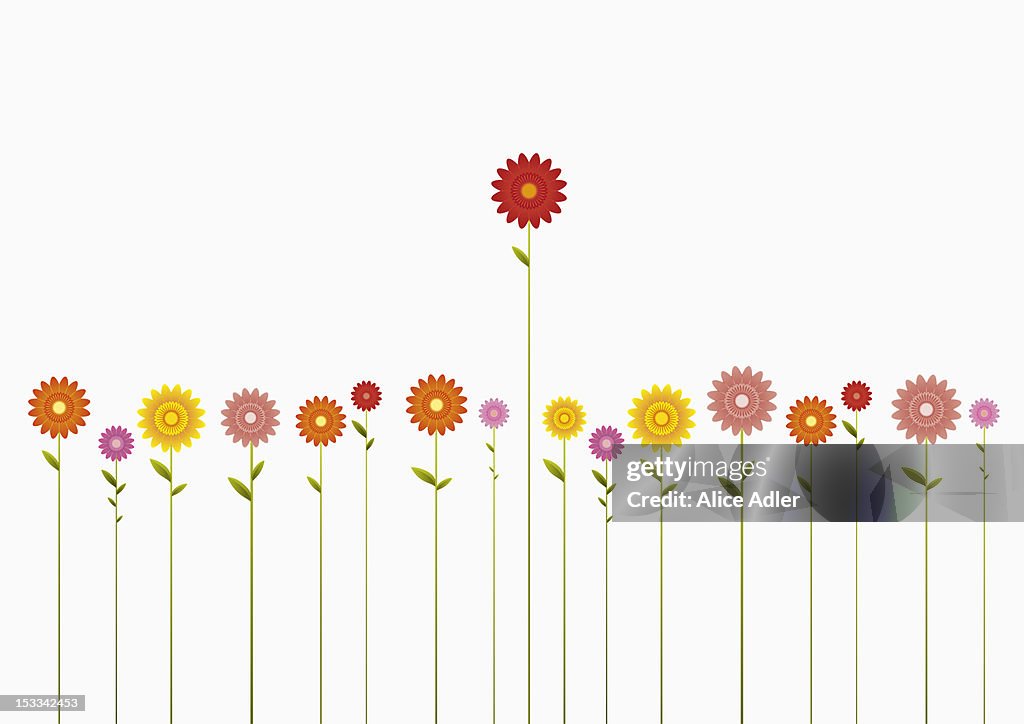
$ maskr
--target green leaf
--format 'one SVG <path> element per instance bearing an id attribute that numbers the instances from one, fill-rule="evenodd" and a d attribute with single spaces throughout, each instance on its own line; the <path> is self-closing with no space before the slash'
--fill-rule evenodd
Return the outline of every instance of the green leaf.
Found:
<path id="1" fill-rule="evenodd" d="M 855 427 L 849 422 L 844 420 L 843 424 L 848 433 L 856 439 L 857 437 L 857 431 Z"/>
<path id="2" fill-rule="evenodd" d="M 122 483 L 124 484 L 120 484 L 120 486 L 116 488 L 116 494 L 120 494 L 125 488 L 126 487 L 126 483 Z"/>
<path id="3" fill-rule="evenodd" d="M 316 492 L 321 493 L 321 487 L 318 481 L 311 476 L 307 476 L 307 480 Z"/>
<path id="4" fill-rule="evenodd" d="M 252 475 L 252 480 L 255 480 L 259 476 L 263 469 L 265 461 L 261 461 L 253 468 Z"/>
<path id="5" fill-rule="evenodd" d="M 719 481 L 722 485 L 725 490 L 731 495 L 735 497 L 740 495 L 740 491 L 738 487 L 733 482 L 723 478 L 720 478 Z"/>
<path id="6" fill-rule="evenodd" d="M 60 465 L 58 461 L 52 454 L 47 451 L 43 450 L 42 453 L 45 459 L 55 470 L 60 471 Z"/>
<path id="7" fill-rule="evenodd" d="M 806 491 L 811 492 L 812 488 L 811 483 L 806 479 L 800 476 L 798 476 L 799 483 Z"/>
<path id="8" fill-rule="evenodd" d="M 171 492 L 171 497 L 175 496 L 181 492 L 187 487 L 187 483 L 183 483 L 173 488 Z"/>
<path id="9" fill-rule="evenodd" d="M 606 492 L 610 495 L 613 492 L 617 485 L 613 483 L 612 485 L 608 487 Z"/>
<path id="10" fill-rule="evenodd" d="M 228 480 L 237 493 L 247 500 L 252 501 L 252 496 L 249 488 L 240 481 L 229 476 Z"/>
<path id="11" fill-rule="evenodd" d="M 986 446 L 981 443 L 976 443 L 976 445 L 979 450 L 980 451 L 984 453 L 986 449 Z"/>
<path id="12" fill-rule="evenodd" d="M 863 445 L 866 439 L 862 438 L 857 441 L 856 445 L 856 449 L 860 449 Z"/>
<path id="13" fill-rule="evenodd" d="M 555 477 L 564 483 L 565 481 L 565 474 L 561 467 L 554 462 L 548 459 L 544 459 L 543 461 L 548 471 Z"/>
<path id="14" fill-rule="evenodd" d="M 529 257 L 524 251 L 517 247 L 513 246 L 512 248 L 515 255 L 522 263 L 528 267 L 530 266 L 530 262 Z"/>
<path id="15" fill-rule="evenodd" d="M 366 442 L 365 449 L 368 450 L 372 447 L 373 443 L 374 445 L 375 438 L 371 438 Z"/>
<path id="16" fill-rule="evenodd" d="M 367 431 L 365 427 L 361 423 L 356 420 L 352 420 L 352 423 L 358 433 L 365 438 L 367 437 Z"/>
<path id="17" fill-rule="evenodd" d="M 671 492 L 677 488 L 679 486 L 675 483 L 673 483 L 663 489 L 662 491 L 662 495 L 667 494 Z"/>
<path id="18" fill-rule="evenodd" d="M 493 453 L 494 451 L 494 447 L 490 444 L 492 443 L 485 443 L 487 449 Z"/>
<path id="19" fill-rule="evenodd" d="M 607 481 L 605 477 L 602 473 L 597 470 L 591 470 L 598 483 L 603 487 L 607 487 Z"/>
<path id="20" fill-rule="evenodd" d="M 449 477 L 439 482 L 436 489 L 439 491 L 448 485 L 453 479 Z"/>
<path id="21" fill-rule="evenodd" d="M 117 482 L 115 477 L 110 473 L 106 470 L 102 470 L 102 473 L 107 482 L 113 487 L 117 488 Z"/>
<path id="22" fill-rule="evenodd" d="M 602 506 L 607 507 L 605 499 L 600 497 L 596 498 L 598 499 L 598 501 Z"/>
<path id="23" fill-rule="evenodd" d="M 608 523 L 612 521 L 613 517 L 614 516 L 608 516 L 606 519 L 606 523 Z"/>
<path id="24" fill-rule="evenodd" d="M 161 462 L 155 459 L 151 459 L 150 462 L 155 471 L 162 477 L 169 482 L 172 480 L 171 474 L 168 468 Z"/>
<path id="25" fill-rule="evenodd" d="M 108 497 L 107 499 L 110 504 L 114 507 L 115 507 L 116 509 L 117 505 L 113 498 Z"/>
<path id="26" fill-rule="evenodd" d="M 927 484 L 926 478 L 917 470 L 909 467 L 903 466 L 902 469 L 906 476 L 911 480 L 916 483 L 923 485 Z"/>
<path id="27" fill-rule="evenodd" d="M 123 520 L 124 515 L 122 514 L 117 517 L 116 522 L 117 523 L 121 522 L 122 518 Z"/>
<path id="28" fill-rule="evenodd" d="M 424 482 L 432 486 L 436 486 L 436 480 L 433 474 L 428 471 L 421 468 L 412 467 L 412 470 L 417 477 Z"/>
<path id="29" fill-rule="evenodd" d="M 942 482 L 943 479 L 944 478 L 940 477 L 933 480 L 927 485 L 927 489 L 930 490 L 935 487 Z"/>

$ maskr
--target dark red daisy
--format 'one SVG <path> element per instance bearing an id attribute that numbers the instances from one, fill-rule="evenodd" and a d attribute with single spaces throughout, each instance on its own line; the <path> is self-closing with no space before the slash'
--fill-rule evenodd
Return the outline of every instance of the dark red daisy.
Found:
<path id="1" fill-rule="evenodd" d="M 867 385 L 859 381 L 854 381 L 847 384 L 844 388 L 841 395 L 844 405 L 852 411 L 862 411 L 869 405 L 872 397 L 870 389 Z"/>
<path id="2" fill-rule="evenodd" d="M 351 395 L 355 407 L 364 412 L 368 412 L 376 408 L 380 402 L 382 396 L 380 388 L 374 382 L 364 381 L 356 385 L 353 389 Z"/>
<path id="3" fill-rule="evenodd" d="M 507 222 L 518 221 L 520 228 L 524 228 L 528 223 L 538 229 L 542 220 L 551 223 L 551 213 L 560 213 L 559 202 L 566 201 L 566 196 L 560 191 L 566 186 L 566 182 L 558 179 L 561 169 L 552 169 L 550 159 L 541 162 L 539 154 L 534 154 L 529 160 L 525 154 L 520 154 L 517 162 L 507 159 L 507 168 L 497 168 L 499 179 L 491 183 L 498 190 L 491 198 L 499 204 L 497 214 L 507 214 Z"/>

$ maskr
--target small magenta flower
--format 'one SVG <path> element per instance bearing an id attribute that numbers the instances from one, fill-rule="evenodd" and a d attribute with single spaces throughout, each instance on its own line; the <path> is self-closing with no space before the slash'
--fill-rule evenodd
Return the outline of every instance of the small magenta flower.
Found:
<path id="1" fill-rule="evenodd" d="M 483 424 L 492 429 L 496 429 L 500 427 L 508 420 L 509 412 L 507 405 L 500 399 L 495 398 L 485 401 L 481 406 L 479 412 L 480 418 Z"/>
<path id="2" fill-rule="evenodd" d="M 110 460 L 118 462 L 125 460 L 132 452 L 134 445 L 133 435 L 126 429 L 119 426 L 113 426 L 106 429 L 99 438 L 99 448 L 102 454 Z"/>
<path id="3" fill-rule="evenodd" d="M 617 429 L 609 426 L 603 426 L 595 429 L 590 438 L 589 445 L 591 451 L 600 461 L 609 462 L 615 460 L 622 452 L 624 448 L 624 438 Z"/>
<path id="4" fill-rule="evenodd" d="M 995 425 L 999 417 L 999 408 L 994 402 L 986 398 L 980 398 L 973 403 L 970 409 L 969 414 L 971 420 L 978 428 L 987 429 Z"/>

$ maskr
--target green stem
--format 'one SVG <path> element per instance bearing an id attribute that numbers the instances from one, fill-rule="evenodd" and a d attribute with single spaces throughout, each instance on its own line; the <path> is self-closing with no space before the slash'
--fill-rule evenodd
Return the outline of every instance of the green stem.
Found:
<path id="1" fill-rule="evenodd" d="M 929 512 L 929 492 L 928 488 L 929 478 L 929 463 L 928 448 L 929 442 L 926 438 L 924 445 L 925 451 L 924 476 L 925 480 L 925 513 L 924 536 L 924 641 L 924 700 L 925 724 L 928 720 L 929 697 L 928 693 L 929 675 L 929 603 L 928 599 L 929 579 L 929 553 L 928 534 Z"/>
<path id="2" fill-rule="evenodd" d="M 173 724 L 173 451 L 172 447 L 169 452 L 169 562 L 169 721 Z"/>
<path id="3" fill-rule="evenodd" d="M 563 724 L 567 721 L 566 693 L 567 689 L 567 600 L 567 537 L 566 533 L 567 485 L 567 457 L 566 453 L 567 441 L 563 439 L 562 524 L 562 641 L 563 645 L 562 668 L 562 702 Z"/>
<path id="4" fill-rule="evenodd" d="M 249 450 L 250 521 L 250 601 L 249 609 L 250 617 L 250 674 L 249 678 L 250 688 L 249 696 L 250 712 L 250 722 L 254 722 L 254 594 L 254 499 L 255 495 L 254 482 L 254 445 L 250 442 Z"/>
<path id="5" fill-rule="evenodd" d="M 369 503 L 368 448 L 369 434 L 368 411 L 364 411 L 364 428 L 367 434 L 364 443 L 364 721 L 368 724 L 369 719 L 368 715 L 369 667 L 368 661 L 369 621 L 369 531 Z M 322 707 L 321 709 L 321 723 L 322 721 Z"/>
<path id="6" fill-rule="evenodd" d="M 119 502 L 118 481 L 119 477 L 118 462 L 119 461 L 115 460 L 115 470 L 114 474 L 115 486 L 115 512 L 114 516 L 115 522 L 115 577 L 114 586 L 115 616 L 114 639 L 115 679 L 114 683 L 115 695 L 115 724 L 118 720 L 118 624 L 118 603 L 119 599 L 118 590 L 118 578 L 119 526 L 118 522 L 119 514 Z"/>
<path id="7" fill-rule="evenodd" d="M 663 506 L 659 506 L 659 721 L 664 723 L 664 644 L 664 580 L 663 576 L 664 566 L 664 543 Z M 664 496 L 663 478 L 659 476 L 659 498 Z"/>
<path id="8" fill-rule="evenodd" d="M 320 722 L 323 723 L 323 491 L 323 446 L 318 444 L 319 461 L 318 484 L 321 488 L 318 492 L 319 502 L 319 704 Z"/>
<path id="9" fill-rule="evenodd" d="M 855 435 L 855 468 L 854 483 L 855 497 L 854 501 L 855 523 L 855 651 L 855 724 L 859 721 L 859 528 L 860 524 L 859 515 L 859 411 L 855 411 L 855 421 L 854 425 Z"/>
<path id="10" fill-rule="evenodd" d="M 740 723 L 744 722 L 745 686 L 745 577 L 744 573 L 745 553 L 744 525 L 745 519 L 745 485 L 746 475 L 742 473 L 744 461 L 744 432 L 740 429 L 739 438 L 739 447 L 741 467 L 741 475 L 740 488 L 742 503 L 740 510 L 740 579 L 739 583 L 740 595 L 740 619 L 739 623 L 740 635 L 740 670 L 739 674 L 740 684 Z"/>
<path id="11" fill-rule="evenodd" d="M 496 724 L 496 651 L 497 647 L 496 624 L 497 577 L 496 572 L 496 482 L 497 477 L 496 466 L 496 427 L 492 431 L 492 534 L 491 538 L 492 556 L 492 661 L 492 724 Z"/>
<path id="12" fill-rule="evenodd" d="M 438 464 L 438 441 L 439 435 L 435 431 L 434 438 L 434 478 L 435 482 L 434 489 L 434 718 L 435 724 L 438 722 L 438 682 L 439 678 L 438 659 L 438 537 L 438 485 L 439 481 Z"/>
<path id="13" fill-rule="evenodd" d="M 61 695 L 61 436 L 57 435 L 57 459 L 58 463 L 57 472 L 57 697 L 59 702 Z M 61 710 L 58 704 L 58 723 L 61 719 Z"/>
<path id="14" fill-rule="evenodd" d="M 527 724 L 531 723 L 532 713 L 532 474 L 531 467 L 532 453 L 531 449 L 532 405 L 531 371 L 532 357 L 532 267 L 533 263 L 532 250 L 531 225 L 527 224 L 528 239 L 527 244 L 527 257 L 529 261 L 527 268 L 527 411 L 526 419 L 527 453 L 526 473 L 527 487 Z"/>
<path id="15" fill-rule="evenodd" d="M 987 429 L 983 428 L 982 452 L 983 498 L 983 583 L 982 591 L 983 605 L 983 662 L 982 666 L 983 676 L 983 724 L 987 721 L 987 476 Z"/>
<path id="16" fill-rule="evenodd" d="M 809 496 L 809 721 L 813 723 L 813 602 L 813 494 L 813 455 L 814 445 L 809 447 L 809 474 L 808 478 Z"/>
<path id="17" fill-rule="evenodd" d="M 604 532 L 604 566 L 605 570 L 604 601 L 604 612 L 605 616 L 604 629 L 604 639 L 605 651 L 604 672 L 605 724 L 608 724 L 609 716 L 608 682 L 609 678 L 609 566 L 608 520 L 612 506 L 611 499 L 612 492 L 606 492 L 606 507 L 603 514 L 605 519 Z M 605 478 L 609 491 L 612 485 L 609 463 L 605 462 Z"/>

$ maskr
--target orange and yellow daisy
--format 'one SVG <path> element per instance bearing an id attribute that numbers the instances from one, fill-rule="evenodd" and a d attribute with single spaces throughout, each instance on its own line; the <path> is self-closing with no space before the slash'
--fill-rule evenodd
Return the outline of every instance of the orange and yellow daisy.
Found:
<path id="1" fill-rule="evenodd" d="M 199 429 L 205 426 L 202 417 L 206 412 L 199 408 L 200 398 L 192 396 L 192 390 L 182 390 L 181 385 L 175 385 L 173 389 L 164 384 L 160 390 L 152 389 L 150 398 L 143 398 L 143 408 L 138 410 L 141 420 L 139 424 L 143 430 L 142 439 L 150 438 L 152 447 L 160 446 L 163 451 L 172 450 L 178 453 L 182 446 L 191 447 L 192 440 L 200 437 Z"/>
<path id="2" fill-rule="evenodd" d="M 334 400 L 329 400 L 327 396 L 321 397 L 316 396 L 311 400 L 307 400 L 305 405 L 300 405 L 300 412 L 296 417 L 299 422 L 296 426 L 307 442 L 320 446 L 333 442 L 342 435 L 342 429 L 346 427 L 344 421 L 347 417 L 342 411 L 342 407 Z"/>
<path id="3" fill-rule="evenodd" d="M 77 381 L 69 383 L 68 378 L 64 377 L 58 381 L 56 377 L 52 377 L 50 382 L 42 381 L 38 389 L 33 390 L 33 399 L 29 400 L 30 408 L 29 414 L 33 419 L 33 425 L 40 427 L 41 434 L 48 434 L 53 438 L 60 436 L 66 439 L 69 434 L 75 434 L 85 423 L 84 418 L 90 414 L 88 410 L 89 400 L 84 398 L 85 390 L 78 387 Z"/>
<path id="4" fill-rule="evenodd" d="M 791 430 L 791 436 L 796 437 L 798 442 L 808 445 L 817 445 L 826 441 L 836 426 L 835 422 L 836 417 L 832 412 L 832 407 L 827 404 L 826 400 L 814 396 L 813 398 L 805 396 L 802 400 L 797 400 L 795 404 L 790 407 L 790 412 L 787 416 L 788 422 L 786 426 Z"/>
<path id="5" fill-rule="evenodd" d="M 435 376 L 430 374 L 426 380 L 420 379 L 418 385 L 410 388 L 412 395 L 406 398 L 410 405 L 406 411 L 411 415 L 411 422 L 418 425 L 418 431 L 427 430 L 430 435 L 437 433 L 444 435 L 447 429 L 454 431 L 455 425 L 462 422 L 462 415 L 468 411 L 464 404 L 468 399 L 461 394 L 463 388 L 456 386 L 454 379 L 446 379 L 445 375 Z"/>
<path id="6" fill-rule="evenodd" d="M 690 438 L 689 429 L 695 427 L 695 422 L 691 419 L 695 412 L 690 406 L 691 398 L 683 398 L 681 390 L 673 390 L 669 384 L 662 387 L 655 385 L 649 390 L 641 390 L 641 397 L 633 399 L 634 408 L 628 411 L 631 418 L 627 426 L 634 428 L 633 438 L 640 439 L 642 445 L 650 446 L 653 450 L 666 449 L 681 444 L 684 438 Z"/>
<path id="7" fill-rule="evenodd" d="M 545 428 L 553 437 L 563 440 L 569 440 L 583 431 L 586 419 L 585 413 L 579 402 L 571 398 L 560 397 L 553 400 L 545 409 L 544 418 Z"/>

